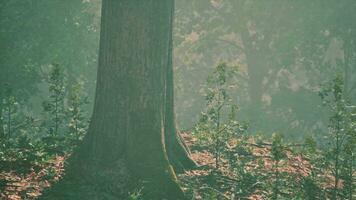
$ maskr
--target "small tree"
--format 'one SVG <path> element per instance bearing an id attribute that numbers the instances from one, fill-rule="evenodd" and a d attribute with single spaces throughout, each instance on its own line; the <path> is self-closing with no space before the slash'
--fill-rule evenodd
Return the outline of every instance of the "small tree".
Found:
<path id="1" fill-rule="evenodd" d="M 59 64 L 52 64 L 51 66 L 51 70 L 48 77 L 47 76 L 46 80 L 48 84 L 49 100 L 43 102 L 43 107 L 45 112 L 49 115 L 50 121 L 49 129 L 49 133 L 53 135 L 58 135 L 60 127 L 62 126 L 64 118 L 64 113 L 65 109 L 64 109 L 65 87 L 65 79 L 64 74 Z"/>
<path id="2" fill-rule="evenodd" d="M 61 154 L 64 153 L 67 146 L 64 144 L 65 140 L 63 133 L 61 134 L 59 133 L 65 130 L 65 121 L 66 117 L 65 108 L 65 96 L 66 92 L 65 83 L 65 75 L 61 67 L 57 64 L 53 64 L 49 66 L 49 72 L 45 76 L 45 80 L 48 85 L 48 99 L 43 102 L 42 104 L 44 112 L 44 118 L 41 126 L 45 131 L 45 135 L 42 139 L 43 147 L 45 152 L 51 155 Z"/>
<path id="3" fill-rule="evenodd" d="M 7 86 L 4 94 L 3 100 L 3 104 L 2 108 L 3 108 L 2 116 L 1 116 L 4 123 L 3 127 L 2 127 L 5 132 L 6 137 L 9 139 L 11 138 L 14 139 L 18 138 L 21 134 L 34 133 L 36 128 L 37 128 L 35 124 L 37 120 L 33 118 L 30 114 L 26 112 L 26 106 L 23 101 L 20 103 L 15 95 L 15 93 L 11 87 Z"/>
<path id="4" fill-rule="evenodd" d="M 12 137 L 14 121 L 14 118 L 18 110 L 18 103 L 13 93 L 13 89 L 8 86 L 7 87 L 5 90 L 5 96 L 3 104 L 3 107 L 5 112 L 3 112 L 3 118 L 5 123 L 5 127 L 7 138 L 11 138 Z"/>
<path id="5" fill-rule="evenodd" d="M 355 158 L 356 156 L 354 152 L 356 152 L 356 107 L 354 106 L 347 106 L 348 110 L 347 115 L 348 113 L 348 118 L 350 119 L 348 125 L 345 130 L 347 139 L 346 140 L 344 147 L 343 145 L 344 159 L 343 168 L 341 174 L 344 180 L 344 187 L 343 194 L 344 192 L 344 197 L 348 199 L 352 199 L 353 195 L 354 185 L 355 185 L 354 180 Z"/>
<path id="6" fill-rule="evenodd" d="M 317 143 L 314 137 L 309 135 L 305 137 L 305 139 L 302 152 L 303 156 L 304 157 L 308 160 L 309 160 L 311 166 L 310 173 L 309 175 L 305 177 L 301 177 L 302 181 L 302 188 L 303 199 L 309 199 L 307 200 L 318 199 L 325 199 L 324 193 L 320 187 L 320 176 L 318 176 L 318 174 L 322 174 L 324 169 L 325 169 L 325 158 L 320 150 L 317 145 Z"/>
<path id="7" fill-rule="evenodd" d="M 199 132 L 205 134 L 203 139 L 211 141 L 207 142 L 213 146 L 212 150 L 214 154 L 216 169 L 219 169 L 219 165 L 224 148 L 227 141 L 233 134 L 240 133 L 247 127 L 236 121 L 236 113 L 238 108 L 229 93 L 229 89 L 236 86 L 236 78 L 237 66 L 228 66 L 225 62 L 217 66 L 211 75 L 207 78 L 206 97 L 205 95 L 206 103 L 206 109 L 201 116 L 200 122 L 196 128 L 196 132 Z"/>
<path id="8" fill-rule="evenodd" d="M 331 163 L 331 167 L 334 177 L 334 184 L 332 194 L 332 199 L 334 200 L 338 199 L 339 195 L 341 174 L 340 174 L 344 167 L 342 164 L 342 160 L 351 159 L 352 154 L 354 143 L 353 137 L 352 118 L 350 111 L 348 109 L 350 105 L 349 101 L 345 98 L 344 85 L 344 81 L 342 76 L 338 76 L 321 90 L 320 95 L 323 101 L 323 104 L 328 106 L 332 112 L 332 116 L 330 118 L 330 124 L 329 126 L 331 135 L 328 136 L 329 147 L 326 153 L 328 161 Z"/>
<path id="9" fill-rule="evenodd" d="M 279 169 L 280 165 L 280 161 L 285 158 L 286 158 L 285 150 L 285 146 L 283 144 L 283 139 L 281 135 L 279 134 L 273 134 L 273 139 L 271 149 L 271 153 L 272 159 L 274 163 L 273 165 L 274 171 L 274 178 L 275 178 L 273 186 L 273 190 L 272 199 L 274 200 L 278 199 L 278 198 L 280 191 L 280 171 Z"/>
<path id="10" fill-rule="evenodd" d="M 68 106 L 66 110 L 67 115 L 68 119 L 68 127 L 71 141 L 75 143 L 76 144 L 83 138 L 85 133 L 87 129 L 88 124 L 87 113 L 85 112 L 83 107 L 87 105 L 89 103 L 87 94 L 85 93 L 84 88 L 85 81 L 83 80 L 78 80 L 76 84 L 75 84 L 70 88 L 68 100 Z"/>

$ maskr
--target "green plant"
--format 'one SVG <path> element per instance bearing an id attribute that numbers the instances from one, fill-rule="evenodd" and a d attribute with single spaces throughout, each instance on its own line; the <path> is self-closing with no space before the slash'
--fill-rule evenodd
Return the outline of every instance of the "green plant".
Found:
<path id="1" fill-rule="evenodd" d="M 208 77 L 207 81 L 206 94 L 205 98 L 206 102 L 206 107 L 204 112 L 202 112 L 199 124 L 195 128 L 194 132 L 210 149 L 214 154 L 216 169 L 219 169 L 222 154 L 226 148 L 227 141 L 234 135 L 240 134 L 244 133 L 247 128 L 247 125 L 241 123 L 236 120 L 236 112 L 239 110 L 236 104 L 230 96 L 229 92 L 230 88 L 236 86 L 236 78 L 237 66 L 229 66 L 224 63 L 220 63 L 215 69 L 212 74 Z"/>
<path id="2" fill-rule="evenodd" d="M 16 118 L 18 118 L 19 110 L 19 104 L 14 94 L 13 90 L 8 84 L 5 88 L 4 96 L 3 100 L 3 104 L 2 109 L 3 107 L 3 112 L 0 112 L 3 114 L 2 118 L 4 122 L 4 127 L 1 127 L 5 130 L 6 138 L 10 138 L 12 137 L 17 125 L 19 120 Z"/>
<path id="3" fill-rule="evenodd" d="M 274 200 L 278 199 L 278 197 L 280 193 L 280 186 L 281 180 L 279 166 L 280 168 L 280 161 L 285 158 L 286 158 L 285 148 L 286 148 L 283 143 L 283 139 L 282 135 L 278 134 L 273 134 L 273 139 L 271 149 L 271 154 L 273 162 L 274 176 L 273 190 L 272 199 Z"/>
<path id="4" fill-rule="evenodd" d="M 320 186 L 320 184 L 321 180 L 319 175 L 322 174 L 326 167 L 325 163 L 325 159 L 320 150 L 314 137 L 310 135 L 306 135 L 302 151 L 303 158 L 307 159 L 309 162 L 311 166 L 309 175 L 305 177 L 303 175 L 301 178 L 302 188 L 301 186 L 302 191 L 302 195 L 304 199 L 324 199 L 325 197 L 324 192 Z"/>
<path id="5" fill-rule="evenodd" d="M 46 81 L 48 85 L 49 99 L 43 102 L 43 107 L 44 111 L 50 119 L 50 124 L 45 125 L 48 129 L 48 133 L 52 135 L 59 135 L 59 130 L 63 124 L 65 113 L 64 105 L 65 93 L 65 77 L 62 69 L 59 64 L 52 64 L 48 77 L 46 77 Z"/>
<path id="6" fill-rule="evenodd" d="M 53 64 L 49 66 L 49 71 L 46 75 L 45 80 L 48 86 L 48 100 L 43 101 L 42 105 L 44 112 L 42 124 L 42 128 L 46 131 L 44 135 L 41 139 L 43 151 L 50 155 L 63 154 L 67 148 L 65 144 L 65 138 L 67 134 L 63 134 L 65 126 L 66 112 L 65 114 L 66 89 L 65 85 L 66 79 L 65 74 L 59 64 Z"/>
<path id="7" fill-rule="evenodd" d="M 142 188 L 138 190 L 136 190 L 133 192 L 129 194 L 128 200 L 140 200 L 142 196 Z"/>
<path id="8" fill-rule="evenodd" d="M 342 188 L 340 185 L 343 170 L 348 172 L 344 179 L 346 180 L 352 180 L 354 161 L 354 157 L 353 153 L 355 149 L 355 136 L 353 114 L 350 110 L 351 105 L 345 94 L 344 88 L 344 80 L 342 76 L 338 76 L 323 87 L 319 94 L 321 97 L 325 106 L 328 106 L 332 114 L 329 125 L 330 131 L 329 137 L 327 137 L 329 147 L 326 151 L 326 160 L 330 163 L 330 167 L 334 176 L 334 183 L 332 193 L 332 199 L 335 200 L 341 195 L 340 190 Z M 350 190 L 345 193 L 349 193 L 348 196 L 352 195 L 352 185 Z M 341 163 L 346 161 L 345 166 Z"/>
<path id="9" fill-rule="evenodd" d="M 348 113 L 351 120 L 350 121 L 346 130 L 347 137 L 344 147 L 343 145 L 344 159 L 343 166 L 344 166 L 341 172 L 341 177 L 343 178 L 344 182 L 344 187 L 343 189 L 344 197 L 351 199 L 353 198 L 355 182 L 354 178 L 355 164 L 356 166 L 355 160 L 356 154 L 355 156 L 356 148 L 356 119 L 354 118 L 356 111 L 356 107 L 354 106 L 350 106 L 347 108 L 351 108 L 350 112 Z"/>
<path id="10" fill-rule="evenodd" d="M 89 103 L 87 94 L 85 93 L 84 88 L 85 81 L 83 80 L 78 80 L 75 84 L 70 87 L 68 101 L 68 106 L 66 110 L 68 120 L 69 138 L 70 142 L 71 140 L 72 145 L 76 145 L 84 136 L 86 132 L 88 124 L 87 114 L 84 110 L 84 107 Z"/>

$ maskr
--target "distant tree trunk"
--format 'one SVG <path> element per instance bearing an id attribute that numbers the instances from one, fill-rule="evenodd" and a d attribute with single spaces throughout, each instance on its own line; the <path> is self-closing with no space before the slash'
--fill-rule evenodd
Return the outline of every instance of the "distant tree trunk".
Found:
<path id="1" fill-rule="evenodd" d="M 131 174 L 136 178 L 146 183 L 144 187 L 150 193 L 149 197 L 153 199 L 184 199 L 183 193 L 177 182 L 174 168 L 180 170 L 194 166 L 195 162 L 190 159 L 188 151 L 176 129 L 175 125 L 173 103 L 172 33 L 172 25 L 174 5 L 174 0 L 103 0 L 102 7 L 102 17 L 98 72 L 96 94 L 93 114 L 87 136 L 70 164 L 85 176 L 87 166 L 97 166 L 96 171 L 108 169 L 115 170 L 115 163 L 124 160 Z"/>
<path id="2" fill-rule="evenodd" d="M 248 106 L 248 111 L 247 115 L 248 119 L 254 123 L 261 124 L 260 120 L 258 119 L 262 110 L 262 98 L 264 89 L 263 86 L 263 79 L 267 76 L 268 70 L 268 63 L 266 57 L 268 51 L 265 44 L 261 44 L 259 49 L 253 46 L 253 42 L 254 42 L 248 32 L 248 28 L 247 27 L 240 32 L 243 42 L 245 50 L 246 60 L 248 72 L 248 87 L 247 91 L 250 99 Z"/>

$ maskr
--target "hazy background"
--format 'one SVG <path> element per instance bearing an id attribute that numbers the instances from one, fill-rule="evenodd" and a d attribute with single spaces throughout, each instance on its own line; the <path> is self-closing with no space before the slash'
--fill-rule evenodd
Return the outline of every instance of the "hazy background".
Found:
<path id="1" fill-rule="evenodd" d="M 180 129 L 191 129 L 197 121 L 205 105 L 204 92 L 207 77 L 219 63 L 225 62 L 229 65 L 236 65 L 239 69 L 237 80 L 230 85 L 233 99 L 240 108 L 238 115 L 239 120 L 249 122 L 251 134 L 259 133 L 269 135 L 274 132 L 278 132 L 290 139 L 299 139 L 306 134 L 321 135 L 326 132 L 328 114 L 322 106 L 318 93 L 320 85 L 340 74 L 345 77 L 347 95 L 355 104 L 356 94 L 356 46 L 355 42 L 356 34 L 356 3 L 352 0 L 337 1 L 333 0 L 273 0 L 269 1 L 251 0 L 176 0 L 176 13 L 174 35 L 175 101 L 178 122 Z M 9 86 L 15 91 L 16 95 L 27 107 L 28 112 L 36 116 L 41 112 L 41 102 L 46 95 L 46 90 L 43 86 L 43 75 L 48 73 L 48 66 L 52 63 L 57 63 L 63 67 L 68 77 L 67 85 L 79 79 L 86 79 L 86 88 L 92 103 L 94 97 L 100 26 L 100 0 L 8 0 L 0 2 L 0 83 L 2 88 Z M 86 109 L 91 110 L 91 105 Z"/>

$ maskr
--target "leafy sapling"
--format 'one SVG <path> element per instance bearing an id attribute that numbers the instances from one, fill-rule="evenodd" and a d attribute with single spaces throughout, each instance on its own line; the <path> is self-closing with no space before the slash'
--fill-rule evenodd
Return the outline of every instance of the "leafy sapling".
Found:
<path id="1" fill-rule="evenodd" d="M 342 170 L 341 175 L 344 181 L 343 196 L 344 194 L 343 198 L 352 199 L 354 194 L 355 182 L 354 173 L 355 175 L 355 165 L 356 165 L 355 161 L 356 155 L 355 156 L 356 148 L 356 106 L 347 106 L 347 111 L 349 122 L 347 125 L 346 130 L 346 137 L 347 137 L 344 147 L 343 145 L 344 159 L 343 166 L 344 166 Z"/>
<path id="2" fill-rule="evenodd" d="M 320 186 L 320 181 L 321 183 L 320 176 L 319 177 L 318 174 L 322 174 L 324 169 L 325 169 L 325 160 L 317 145 L 317 142 L 313 136 L 309 135 L 305 137 L 302 153 L 304 158 L 305 157 L 310 162 L 311 166 L 310 173 L 309 175 L 304 177 L 304 176 L 301 177 L 302 181 L 302 185 L 301 190 L 302 188 L 303 199 L 317 199 L 325 199 L 324 193 Z"/>
<path id="3" fill-rule="evenodd" d="M 14 95 L 13 94 L 13 89 L 8 86 L 5 90 L 5 96 L 3 104 L 4 111 L 5 110 L 3 118 L 5 122 L 5 126 L 6 134 L 7 138 L 11 138 L 13 134 L 13 130 L 14 120 L 16 114 L 18 110 L 18 103 Z"/>
<path id="4" fill-rule="evenodd" d="M 348 100 L 345 96 L 344 87 L 344 81 L 342 76 L 337 76 L 335 79 L 323 87 L 319 94 L 323 100 L 323 104 L 330 108 L 332 115 L 330 118 L 330 122 L 329 126 L 330 134 L 328 138 L 327 137 L 330 148 L 326 149 L 326 158 L 329 162 L 332 171 L 334 176 L 334 181 L 332 193 L 332 199 L 334 200 L 339 199 L 341 186 L 341 173 L 345 167 L 342 163 L 342 160 L 347 159 L 352 159 L 352 154 L 349 153 L 352 152 L 355 140 L 353 140 L 354 134 L 352 126 L 353 123 L 352 116 L 348 108 L 351 106 Z"/>
<path id="5" fill-rule="evenodd" d="M 271 154 L 274 165 L 273 163 L 275 182 L 274 180 L 272 198 L 273 200 L 277 200 L 279 196 L 280 192 L 280 185 L 281 181 L 280 172 L 280 161 L 285 158 L 286 158 L 285 147 L 283 143 L 283 139 L 282 135 L 278 134 L 274 134 L 271 148 Z"/>
<path id="6" fill-rule="evenodd" d="M 202 138 L 207 141 L 208 145 L 206 146 L 212 146 L 211 150 L 214 154 L 216 169 L 219 169 L 222 155 L 226 145 L 227 140 L 234 134 L 241 133 L 242 127 L 243 127 L 236 119 L 236 113 L 238 108 L 229 93 L 231 88 L 236 86 L 236 82 L 237 66 L 229 66 L 225 63 L 220 63 L 215 69 L 211 75 L 207 78 L 206 97 L 205 95 L 206 103 L 206 108 L 201 117 L 200 122 L 196 128 L 196 132 L 206 134 Z"/>
<path id="7" fill-rule="evenodd" d="M 68 104 L 68 106 L 66 112 L 68 119 L 68 126 L 70 135 L 70 139 L 73 143 L 77 144 L 83 137 L 87 129 L 88 125 L 88 120 L 86 117 L 87 115 L 85 111 L 84 112 L 84 108 L 89 102 L 88 97 L 84 90 L 85 81 L 83 80 L 78 80 L 77 83 L 72 86 L 69 91 Z"/>
<path id="8" fill-rule="evenodd" d="M 65 108 L 64 110 L 65 88 L 65 79 L 63 71 L 59 64 L 52 64 L 51 67 L 48 77 L 46 77 L 47 85 L 48 83 L 49 100 L 43 102 L 43 108 L 44 110 L 48 115 L 50 119 L 49 129 L 49 133 L 52 135 L 58 135 L 61 127 L 62 127 L 64 119 L 64 114 Z"/>
<path id="9" fill-rule="evenodd" d="M 68 148 L 64 144 L 65 138 L 65 134 L 62 133 L 65 131 L 65 121 L 66 117 L 65 108 L 65 103 L 66 91 L 65 84 L 66 80 L 64 70 L 57 64 L 51 64 L 49 73 L 46 75 L 45 79 L 48 86 L 48 99 L 42 103 L 45 116 L 42 124 L 42 128 L 46 131 L 45 135 L 42 139 L 44 150 L 48 154 L 55 155 L 64 153 L 66 148 Z"/>

